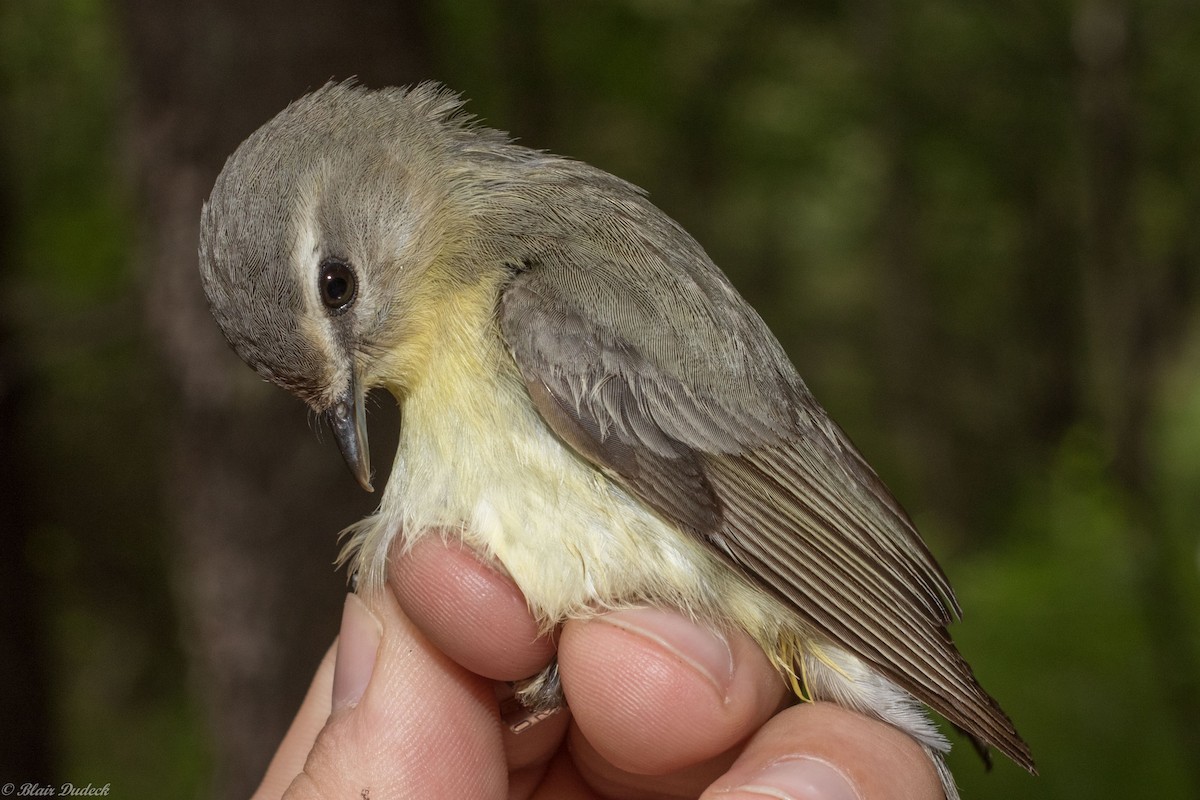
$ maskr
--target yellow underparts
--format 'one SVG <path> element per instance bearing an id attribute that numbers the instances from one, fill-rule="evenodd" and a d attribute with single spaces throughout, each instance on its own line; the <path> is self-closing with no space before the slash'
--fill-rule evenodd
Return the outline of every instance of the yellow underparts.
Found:
<path id="1" fill-rule="evenodd" d="M 391 384 L 402 405 L 402 430 L 393 470 L 377 513 L 352 527 L 344 558 L 352 559 L 362 592 L 382 588 L 388 551 L 399 534 L 404 548 L 431 532 L 456 537 L 503 566 L 523 592 L 533 613 L 544 627 L 609 609 L 649 604 L 675 608 L 715 627 L 745 629 L 761 646 L 803 699 L 811 698 L 805 664 L 824 657 L 783 604 L 751 586 L 706 545 L 664 521 L 566 446 L 541 420 L 502 341 L 493 316 L 494 289 L 460 287 L 425 305 L 422 329 L 409 331 L 404 352 L 397 354 L 383 380 Z"/>

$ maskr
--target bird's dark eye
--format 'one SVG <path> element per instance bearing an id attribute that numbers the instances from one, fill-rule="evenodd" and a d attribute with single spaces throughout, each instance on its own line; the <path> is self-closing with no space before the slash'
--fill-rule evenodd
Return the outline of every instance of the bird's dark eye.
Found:
<path id="1" fill-rule="evenodd" d="M 357 283 L 355 274 L 348 264 L 342 261 L 330 258 L 322 262 L 319 278 L 319 291 L 324 305 L 332 311 L 340 313 L 345 311 L 354 300 L 357 292 Z"/>

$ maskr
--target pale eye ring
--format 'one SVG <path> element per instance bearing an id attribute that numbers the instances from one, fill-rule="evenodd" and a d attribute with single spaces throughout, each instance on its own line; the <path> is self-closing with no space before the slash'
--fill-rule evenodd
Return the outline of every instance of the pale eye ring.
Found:
<path id="1" fill-rule="evenodd" d="M 332 313 L 344 313 L 353 302 L 357 294 L 357 280 L 354 270 L 344 261 L 334 258 L 327 258 L 321 263 L 318 284 L 319 293 L 323 303 Z"/>

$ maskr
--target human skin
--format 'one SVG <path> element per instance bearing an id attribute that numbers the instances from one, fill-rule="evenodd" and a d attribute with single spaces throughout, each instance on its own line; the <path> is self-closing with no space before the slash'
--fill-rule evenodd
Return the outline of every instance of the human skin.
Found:
<path id="1" fill-rule="evenodd" d="M 716 634 L 668 610 L 636 609 L 568 622 L 552 635 L 540 635 L 519 591 L 507 577 L 456 544 L 427 536 L 410 552 L 390 560 L 388 590 L 368 599 L 348 595 L 338 642 L 326 654 L 298 714 L 253 800 L 313 798 L 509 798 L 548 799 L 665 798 L 812 800 L 941 800 L 941 786 L 929 760 L 910 738 L 891 727 L 827 703 L 792 705 L 786 686 L 758 648 L 744 634 Z M 540 671 L 556 653 L 570 712 L 560 712 L 516 735 L 497 716 L 496 687 Z"/>

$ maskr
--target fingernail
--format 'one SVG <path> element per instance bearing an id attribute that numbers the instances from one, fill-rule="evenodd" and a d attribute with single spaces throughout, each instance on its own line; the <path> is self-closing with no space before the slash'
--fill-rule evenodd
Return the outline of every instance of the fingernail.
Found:
<path id="1" fill-rule="evenodd" d="M 728 793 L 740 797 L 764 797 L 776 800 L 861 800 L 861 796 L 851 782 L 842 772 L 823 760 L 810 757 L 785 758 L 773 762 L 744 784 Z"/>
<path id="2" fill-rule="evenodd" d="M 727 641 L 719 634 L 689 621 L 678 614 L 650 608 L 619 611 L 599 617 L 599 620 L 653 641 L 692 666 L 712 683 L 724 698 L 732 682 L 733 666 L 732 655 Z"/>
<path id="3" fill-rule="evenodd" d="M 339 637 L 332 691 L 332 710 L 336 712 L 342 709 L 355 706 L 360 701 L 372 674 L 382 633 L 382 626 L 356 594 L 348 594 L 345 601 Z"/>

